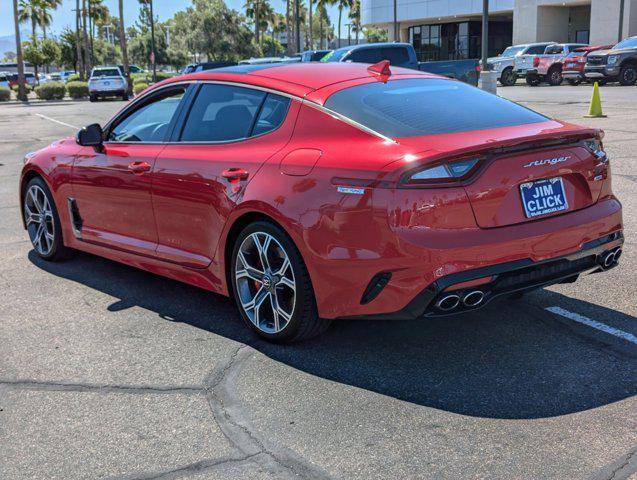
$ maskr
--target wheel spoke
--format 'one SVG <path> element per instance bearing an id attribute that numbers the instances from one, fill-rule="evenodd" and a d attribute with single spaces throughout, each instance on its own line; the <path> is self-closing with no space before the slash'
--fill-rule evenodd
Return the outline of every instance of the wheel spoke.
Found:
<path id="1" fill-rule="evenodd" d="M 245 277 L 253 279 L 261 282 L 264 272 L 256 268 L 251 266 L 248 262 L 245 256 L 240 249 L 238 253 L 238 258 L 242 265 L 244 269 L 237 269 L 236 274 L 237 279 Z"/>
<path id="2" fill-rule="evenodd" d="M 291 264 L 288 257 L 286 256 L 284 260 L 282 265 L 276 273 L 276 275 L 283 276 L 285 275 L 285 273 L 287 270 L 291 265 Z"/>
<path id="3" fill-rule="evenodd" d="M 295 282 L 292 280 L 286 277 L 281 277 L 277 285 L 278 286 L 284 285 L 291 289 L 291 290 L 295 292 L 296 288 L 295 287 Z"/>
<path id="4" fill-rule="evenodd" d="M 267 254 L 272 238 L 270 235 L 265 235 L 265 239 L 262 244 L 258 237 L 258 234 L 253 234 L 253 240 L 256 247 L 264 270 L 268 270 L 270 267 L 268 258 Z"/>
<path id="5" fill-rule="evenodd" d="M 260 322 L 260 308 L 264 301 L 269 296 L 269 292 L 263 287 L 261 287 L 250 301 L 241 304 L 247 313 L 251 311 L 253 312 L 252 320 L 254 324 L 258 327 Z"/>

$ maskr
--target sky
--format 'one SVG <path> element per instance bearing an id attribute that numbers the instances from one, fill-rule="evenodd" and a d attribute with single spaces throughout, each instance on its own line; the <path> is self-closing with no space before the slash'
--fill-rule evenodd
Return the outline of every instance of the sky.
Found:
<path id="1" fill-rule="evenodd" d="M 52 13 L 53 20 L 51 29 L 54 33 L 58 33 L 68 26 L 72 27 L 74 23 L 74 16 L 75 0 L 63 0 L 62 6 Z M 191 4 L 191 0 L 154 0 L 153 6 L 155 15 L 160 21 L 164 21 L 173 16 L 175 12 L 182 10 Z M 0 36 L 12 35 L 14 31 L 12 9 L 12 0 L 0 0 Z M 124 0 L 124 17 L 126 26 L 132 25 L 138 16 L 139 5 L 137 0 Z M 108 7 L 112 15 L 118 16 L 118 0 L 104 0 L 104 4 Z M 243 11 L 244 0 L 225 0 L 228 6 L 236 10 Z M 286 3 L 282 0 L 270 0 L 272 7 L 279 12 L 284 13 Z M 337 23 L 338 11 L 335 7 L 329 7 L 328 12 L 333 24 Z M 342 38 L 348 36 L 346 27 L 341 26 Z M 344 12 L 342 23 L 347 23 L 346 11 Z M 30 29 L 29 25 L 23 24 L 21 29 Z"/>

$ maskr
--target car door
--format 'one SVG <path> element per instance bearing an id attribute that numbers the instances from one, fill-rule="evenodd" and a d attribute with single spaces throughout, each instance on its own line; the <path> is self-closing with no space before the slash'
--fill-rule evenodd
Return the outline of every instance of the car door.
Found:
<path id="1" fill-rule="evenodd" d="M 191 267 L 200 268 L 208 266 L 211 262 L 226 219 L 240 198 L 244 188 L 266 160 L 286 145 L 291 135 L 299 102 L 292 102 L 289 98 L 253 88 L 215 83 L 204 83 L 199 88 L 189 108 L 184 108 L 181 124 L 175 131 L 173 139 L 157 157 L 153 173 L 153 203 L 156 216 L 159 241 L 157 252 L 159 257 Z"/>
<path id="2" fill-rule="evenodd" d="M 103 148 L 83 147 L 75 158 L 72 174 L 72 188 L 76 211 L 81 223 L 81 234 L 82 240 L 140 254 L 155 255 L 157 243 L 157 232 L 151 198 L 152 170 L 156 157 L 163 148 L 172 128 L 187 89 L 186 84 L 165 88 L 142 99 L 125 110 L 106 127 Z"/>

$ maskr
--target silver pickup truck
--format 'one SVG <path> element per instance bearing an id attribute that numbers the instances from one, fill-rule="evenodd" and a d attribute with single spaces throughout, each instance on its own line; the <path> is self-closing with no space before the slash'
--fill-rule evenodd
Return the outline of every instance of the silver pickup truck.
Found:
<path id="1" fill-rule="evenodd" d="M 515 45 L 506 48 L 499 56 L 489 58 L 488 61 L 491 71 L 498 71 L 498 80 L 502 86 L 511 86 L 516 83 L 517 77 L 514 72 L 514 61 L 517 56 L 524 55 L 534 55 L 543 54 L 547 46 L 551 45 L 554 42 L 545 42 L 543 43 L 535 43 Z"/>

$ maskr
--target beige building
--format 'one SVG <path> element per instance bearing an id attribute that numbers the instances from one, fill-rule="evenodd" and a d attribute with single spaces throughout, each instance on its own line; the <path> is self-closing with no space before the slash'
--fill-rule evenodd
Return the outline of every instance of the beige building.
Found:
<path id="1" fill-rule="evenodd" d="M 614 44 L 621 38 L 637 35 L 637 0 L 490 0 L 490 55 L 495 55 L 511 44 L 549 41 L 600 44 Z M 480 57 L 482 0 L 395 0 L 400 40 L 413 44 L 421 60 L 441 60 L 457 58 L 475 58 Z M 394 0 L 361 0 L 362 23 L 366 26 L 375 26 L 388 29 L 391 41 L 393 37 Z M 620 16 L 620 7 L 623 3 L 624 12 Z M 622 22 L 620 35 L 620 17 Z"/>

